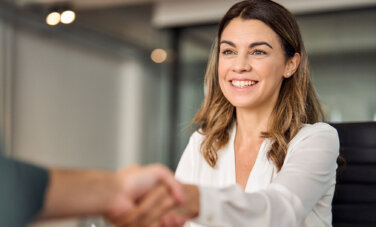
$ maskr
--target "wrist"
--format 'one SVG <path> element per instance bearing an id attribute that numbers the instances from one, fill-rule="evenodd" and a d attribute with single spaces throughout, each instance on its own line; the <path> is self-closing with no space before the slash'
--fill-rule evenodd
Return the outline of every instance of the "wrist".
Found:
<path id="1" fill-rule="evenodd" d="M 185 207 L 184 211 L 184 215 L 189 218 L 194 218 L 198 216 L 200 211 L 200 195 L 198 187 L 194 185 L 184 185 L 184 191 L 186 199 L 186 202 L 182 205 Z"/>
<path id="2" fill-rule="evenodd" d="M 117 172 L 111 174 L 108 179 L 107 192 L 108 197 L 107 197 L 104 213 L 107 217 L 112 217 L 120 215 L 123 215 L 128 212 L 132 207 L 132 205 L 129 193 L 125 183 L 121 172 L 117 171 Z"/>

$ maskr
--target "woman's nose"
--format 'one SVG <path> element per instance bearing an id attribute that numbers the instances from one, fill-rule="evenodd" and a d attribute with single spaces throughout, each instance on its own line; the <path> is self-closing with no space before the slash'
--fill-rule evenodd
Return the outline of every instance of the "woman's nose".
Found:
<path id="1" fill-rule="evenodd" d="M 250 71 L 251 69 L 251 63 L 249 59 L 248 60 L 248 56 L 245 56 L 237 55 L 233 62 L 233 71 L 238 73 Z"/>

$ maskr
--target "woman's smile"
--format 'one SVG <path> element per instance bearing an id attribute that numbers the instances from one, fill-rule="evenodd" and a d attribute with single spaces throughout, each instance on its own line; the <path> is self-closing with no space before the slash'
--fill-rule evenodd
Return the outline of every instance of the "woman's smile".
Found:
<path id="1" fill-rule="evenodd" d="M 230 83 L 236 88 L 241 88 L 241 89 L 245 88 L 249 88 L 256 85 L 258 82 L 259 81 L 251 80 L 243 80 L 233 79 L 229 81 L 231 82 Z"/>

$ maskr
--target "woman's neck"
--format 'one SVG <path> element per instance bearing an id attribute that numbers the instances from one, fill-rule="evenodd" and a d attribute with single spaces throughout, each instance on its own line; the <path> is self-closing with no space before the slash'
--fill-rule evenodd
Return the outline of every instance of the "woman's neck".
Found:
<path id="1" fill-rule="evenodd" d="M 264 140 L 259 136 L 261 136 L 261 132 L 263 132 L 267 131 L 268 127 L 268 125 L 272 110 L 266 111 L 258 111 L 250 110 L 239 108 L 236 109 L 237 133 L 237 137 L 243 141 L 252 140 L 256 140 L 260 139 Z"/>

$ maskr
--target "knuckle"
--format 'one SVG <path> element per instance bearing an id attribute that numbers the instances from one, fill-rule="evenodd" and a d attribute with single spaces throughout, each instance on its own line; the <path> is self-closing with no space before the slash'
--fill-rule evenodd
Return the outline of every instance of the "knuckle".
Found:
<path id="1" fill-rule="evenodd" d="M 163 196 L 165 194 L 163 190 L 163 185 L 158 185 L 154 190 L 153 196 L 151 196 L 155 199 L 157 199 L 159 197 Z"/>
<path id="2" fill-rule="evenodd" d="M 139 215 L 138 216 L 139 218 L 144 216 L 145 215 L 147 211 L 146 207 L 140 207 L 139 210 Z"/>
<path id="3" fill-rule="evenodd" d="M 157 164 L 153 164 L 153 167 L 156 169 L 154 170 L 161 172 L 159 173 L 164 173 L 169 172 L 167 168 L 168 167 L 163 166 L 162 164 L 156 163 Z"/>
<path id="4" fill-rule="evenodd" d="M 169 196 L 166 202 L 167 206 L 170 207 L 174 205 L 175 203 L 175 201 L 170 197 Z"/>

